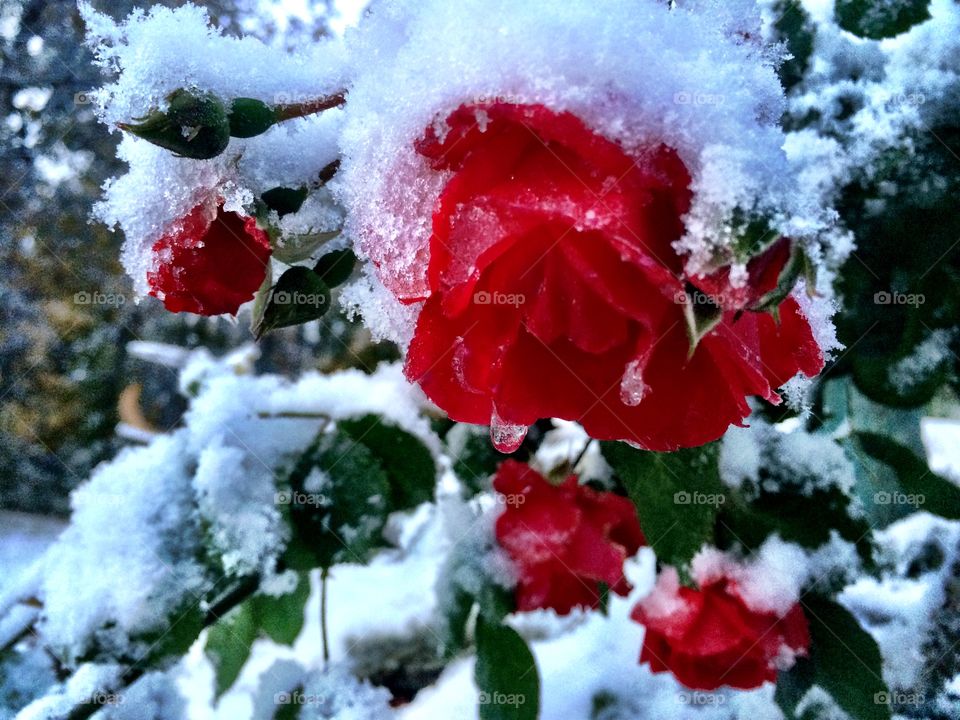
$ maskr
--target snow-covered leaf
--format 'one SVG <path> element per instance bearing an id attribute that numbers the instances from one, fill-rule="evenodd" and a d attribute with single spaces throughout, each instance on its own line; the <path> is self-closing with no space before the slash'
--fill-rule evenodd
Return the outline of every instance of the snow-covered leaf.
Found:
<path id="1" fill-rule="evenodd" d="M 428 448 L 415 436 L 373 414 L 358 418 L 339 421 L 338 426 L 341 431 L 366 447 L 381 464 L 390 481 L 391 511 L 411 509 L 422 503 L 432 501 L 436 477 L 436 465 Z"/>
<path id="2" fill-rule="evenodd" d="M 905 32 L 915 25 L 930 18 L 929 8 L 930 0 L 835 0 L 835 16 L 840 27 L 860 37 L 878 40 L 895 36 Z"/>

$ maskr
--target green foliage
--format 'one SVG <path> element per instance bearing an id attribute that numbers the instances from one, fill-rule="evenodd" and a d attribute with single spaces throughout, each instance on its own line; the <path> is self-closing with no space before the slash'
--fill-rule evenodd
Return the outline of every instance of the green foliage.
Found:
<path id="1" fill-rule="evenodd" d="M 298 460 L 285 482 L 290 492 L 282 490 L 279 495 L 286 508 L 295 531 L 293 539 L 288 546 L 285 560 L 290 567 L 328 567 L 341 562 L 365 562 L 372 552 L 384 544 L 382 532 L 388 516 L 392 512 L 410 509 L 433 498 L 437 469 L 430 450 L 415 436 L 375 415 L 366 415 L 340 421 L 333 432 L 322 433 Z"/>
<path id="2" fill-rule="evenodd" d="M 253 331 L 258 338 L 268 331 L 301 324 L 318 318 L 324 315 L 330 306 L 330 290 L 324 281 L 309 268 L 298 266 L 286 270 L 272 289 L 264 307 L 262 317 Z"/>
<path id="3" fill-rule="evenodd" d="M 475 679 L 479 692 L 479 715 L 482 720 L 536 720 L 539 709 L 539 677 L 534 656 L 521 636 L 513 629 L 505 625 L 487 622 L 481 618 L 477 625 L 477 659 L 475 669 Z"/>
<path id="4" fill-rule="evenodd" d="M 296 212 L 299 210 L 308 195 L 308 189 L 304 187 L 291 188 L 287 187 L 276 187 L 261 193 L 260 200 L 266 209 L 276 211 L 280 217 Z"/>
<path id="5" fill-rule="evenodd" d="M 382 533 L 389 511 L 390 484 L 388 475 L 370 450 L 343 432 L 335 431 L 321 436 L 300 458 L 288 479 L 290 494 L 288 498 L 290 515 L 300 546 L 312 554 L 314 566 L 328 568 L 338 563 L 365 563 L 375 549 L 383 545 Z"/>
<path id="6" fill-rule="evenodd" d="M 868 565 L 872 563 L 872 548 L 870 526 L 864 518 L 850 516 L 850 497 L 838 486 L 817 488 L 808 494 L 785 492 L 762 492 L 747 503 L 738 493 L 728 493 L 728 501 L 721 507 L 718 519 L 718 544 L 725 547 L 740 542 L 748 552 L 756 549 L 772 534 L 777 533 L 784 539 L 810 549 L 818 548 L 830 540 L 831 531 L 835 531 L 844 539 L 855 544 L 861 557 Z"/>
<path id="7" fill-rule="evenodd" d="M 853 437 L 860 449 L 869 456 L 893 470 L 898 485 L 897 494 L 879 492 L 873 501 L 880 503 L 893 503 L 899 498 L 905 499 L 908 510 L 923 510 L 951 520 L 960 520 L 960 487 L 931 471 L 926 461 L 915 454 L 908 448 L 885 436 L 877 433 L 858 432 Z"/>
<path id="8" fill-rule="evenodd" d="M 389 478 L 391 495 L 391 510 L 406 510 L 433 499 L 437 470 L 433 457 L 428 448 L 417 437 L 394 425 L 385 422 L 378 416 L 370 414 L 358 418 L 339 421 L 338 426 L 341 431 L 368 448 L 380 463 Z"/>
<path id="9" fill-rule="evenodd" d="M 718 447 L 716 443 L 669 453 L 659 453 L 637 450 L 624 443 L 604 441 L 601 446 L 602 453 L 624 485 L 630 498 L 635 504 L 644 534 L 660 561 L 682 569 L 705 543 L 712 542 L 715 522 L 719 508 L 724 501 L 724 489 L 720 480 L 718 466 Z"/>
<path id="10" fill-rule="evenodd" d="M 309 575 L 301 572 L 296 587 L 292 592 L 279 596 L 274 596 L 259 594 L 252 596 L 220 618 L 208 631 L 205 650 L 215 670 L 216 696 L 220 696 L 232 686 L 249 657 L 253 643 L 258 637 L 267 637 L 280 644 L 291 645 L 298 636 L 304 625 L 304 610 L 310 591 Z"/>
<path id="11" fill-rule="evenodd" d="M 257 638 L 258 631 L 255 618 L 250 604 L 246 603 L 232 610 L 209 629 L 205 650 L 214 667 L 216 684 L 216 696 L 219 697 L 231 687 L 239 675 L 250 654 L 253 641 Z"/>
<path id="12" fill-rule="evenodd" d="M 778 39 L 786 43 L 787 48 L 793 57 L 781 64 L 778 70 L 784 88 L 788 91 L 802 80 L 807 70 L 813 50 L 815 38 L 815 30 L 806 11 L 798 0 L 779 0 L 772 8 L 777 17 L 773 27 Z"/>
<path id="13" fill-rule="evenodd" d="M 779 674 L 775 698 L 789 720 L 796 718 L 796 706 L 808 689 L 814 684 L 824 689 L 853 720 L 889 720 L 891 713 L 887 700 L 889 693 L 882 676 L 882 661 L 878 646 L 869 633 L 862 629 L 854 616 L 836 602 L 820 597 L 810 596 L 801 601 L 810 626 L 811 644 L 809 657 L 800 659 L 790 671 Z"/>
<path id="14" fill-rule="evenodd" d="M 347 281 L 351 275 L 358 259 L 351 249 L 343 249 L 327 253 L 320 257 L 313 270 L 326 282 L 329 287 L 337 287 Z"/>
<path id="15" fill-rule="evenodd" d="M 835 373 L 850 373 L 859 391 L 875 402 L 893 407 L 916 408 L 930 401 L 940 388 L 957 376 L 960 333 L 960 248 L 955 241 L 960 237 L 960 215 L 953 210 L 960 183 L 952 148 L 960 147 L 960 127 L 954 123 L 934 126 L 905 138 L 902 144 L 876 158 L 876 172 L 845 187 L 838 207 L 846 225 L 856 234 L 857 250 L 843 267 L 838 290 L 845 301 L 844 310 L 836 316 L 839 340 L 848 348 L 835 365 Z M 916 242 L 918 227 L 923 229 L 923 242 Z"/>
<path id="16" fill-rule="evenodd" d="M 907 31 L 914 26 L 930 18 L 929 9 L 930 0 L 862 0 L 835 0 L 835 18 L 840 27 L 860 37 L 877 40 L 893 37 Z"/>

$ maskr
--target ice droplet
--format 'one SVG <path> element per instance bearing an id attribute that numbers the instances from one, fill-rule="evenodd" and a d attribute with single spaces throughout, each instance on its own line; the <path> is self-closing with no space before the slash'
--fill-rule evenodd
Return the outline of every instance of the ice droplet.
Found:
<path id="1" fill-rule="evenodd" d="M 648 389 L 642 377 L 642 365 L 640 360 L 636 359 L 628 363 L 625 368 L 621 381 L 620 388 L 620 393 L 621 401 L 626 405 L 631 406 L 635 406 L 639 405 Z"/>
<path id="2" fill-rule="evenodd" d="M 528 427 L 524 425 L 517 425 L 504 422 L 499 416 L 495 408 L 494 409 L 491 416 L 490 425 L 490 434 L 491 440 L 495 448 L 500 452 L 506 454 L 514 452 L 519 448 L 527 434 Z"/>

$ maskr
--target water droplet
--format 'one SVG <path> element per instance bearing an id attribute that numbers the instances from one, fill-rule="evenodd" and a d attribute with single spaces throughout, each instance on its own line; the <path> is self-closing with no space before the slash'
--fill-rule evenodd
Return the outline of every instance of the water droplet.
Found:
<path id="1" fill-rule="evenodd" d="M 495 448 L 500 452 L 506 454 L 514 452 L 519 448 L 527 434 L 528 427 L 524 425 L 517 425 L 504 422 L 499 416 L 494 407 L 490 422 L 490 434 L 491 440 Z"/>
<path id="2" fill-rule="evenodd" d="M 627 364 L 622 377 L 620 387 L 620 393 L 621 401 L 626 405 L 631 406 L 635 406 L 639 405 L 648 389 L 642 377 L 642 364 L 641 360 L 633 360 Z"/>

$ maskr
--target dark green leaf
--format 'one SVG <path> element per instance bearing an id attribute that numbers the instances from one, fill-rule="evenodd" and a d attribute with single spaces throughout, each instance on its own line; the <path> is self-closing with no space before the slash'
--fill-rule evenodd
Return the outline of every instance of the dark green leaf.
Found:
<path id="1" fill-rule="evenodd" d="M 314 553 L 318 567 L 329 567 L 338 563 L 364 563 L 375 549 L 383 545 L 382 532 L 389 512 L 390 482 L 379 461 L 366 446 L 339 430 L 322 436 L 301 457 L 289 477 L 290 493 L 280 500 L 289 504 L 290 514 L 300 546 L 308 548 Z"/>
<path id="2" fill-rule="evenodd" d="M 231 687 L 240 673 L 250 654 L 252 644 L 257 636 L 257 626 L 249 603 L 245 603 L 231 611 L 209 629 L 205 649 L 215 670 L 216 686 L 216 696 L 218 697 Z"/>
<path id="3" fill-rule="evenodd" d="M 308 189 L 305 187 L 291 188 L 285 187 L 275 187 L 263 193 L 260 198 L 269 210 L 273 210 L 277 212 L 280 217 L 296 212 L 300 209 L 308 194 Z"/>
<path id="4" fill-rule="evenodd" d="M 357 259 L 354 253 L 348 248 L 327 253 L 320 258 L 314 267 L 314 271 L 326 282 L 329 287 L 336 287 L 344 283 L 351 275 Z"/>
<path id="5" fill-rule="evenodd" d="M 779 0 L 773 8 L 777 18 L 773 26 L 779 39 L 785 42 L 789 51 L 793 57 L 780 65 L 779 74 L 784 87 L 788 90 L 802 80 L 806 72 L 813 50 L 815 29 L 806 11 L 798 0 Z"/>
<path id="6" fill-rule="evenodd" d="M 359 418 L 343 420 L 338 423 L 339 430 L 368 448 L 385 470 L 390 482 L 392 503 L 390 510 L 406 510 L 433 499 L 436 480 L 436 464 L 428 448 L 415 436 L 373 414 L 369 414 Z"/>
<path id="7" fill-rule="evenodd" d="M 602 442 L 602 453 L 624 484 L 631 499 L 635 504 L 644 534 L 661 562 L 682 568 L 704 544 L 712 541 L 715 521 L 719 508 L 725 501 L 724 489 L 720 480 L 718 466 L 718 447 L 716 443 L 669 453 L 657 453 L 637 450 L 621 442 Z"/>
<path id="8" fill-rule="evenodd" d="M 797 543 L 806 548 L 815 549 L 830 541 L 832 531 L 836 532 L 844 539 L 855 544 L 862 559 L 868 564 L 872 562 L 872 548 L 869 525 L 864 518 L 852 517 L 849 512 L 850 497 L 837 486 L 815 489 L 809 494 L 784 492 L 774 493 L 762 492 L 748 503 L 731 492 L 719 513 L 717 533 L 723 540 L 720 545 L 726 547 L 736 542 L 743 544 L 748 552 L 757 549 L 770 535 L 777 533 L 785 540 Z"/>
<path id="9" fill-rule="evenodd" d="M 477 623 L 477 657 L 475 669 L 475 679 L 479 692 L 479 715 L 481 720 L 537 720 L 539 705 L 539 678 L 535 660 L 528 646 L 516 631 L 505 625 L 491 624 L 480 618 Z"/>
<path id="10" fill-rule="evenodd" d="M 449 432 L 446 439 L 450 455 L 453 460 L 453 470 L 472 496 L 490 488 L 490 478 L 496 471 L 503 458 L 492 445 L 487 428 L 458 422 Z"/>
<path id="11" fill-rule="evenodd" d="M 900 486 L 900 494 L 877 492 L 873 500 L 881 504 L 902 502 L 914 510 L 923 510 L 948 519 L 960 519 L 960 487 L 931 471 L 927 463 L 908 448 L 883 435 L 874 433 L 858 432 L 853 437 L 866 454 L 892 469 Z"/>
<path id="12" fill-rule="evenodd" d="M 190 606 L 181 612 L 176 612 L 172 614 L 173 621 L 169 628 L 147 636 L 142 639 L 150 646 L 147 658 L 143 661 L 144 665 L 153 666 L 169 658 L 185 654 L 190 647 L 199 636 L 204 626 L 204 614 L 196 604 L 191 602 Z"/>
<path id="13" fill-rule="evenodd" d="M 301 632 L 305 621 L 304 610 L 310 591 L 309 575 L 301 572 L 296 588 L 291 592 L 282 596 L 256 595 L 249 601 L 257 627 L 278 644 L 292 645 Z"/>
<path id="14" fill-rule="evenodd" d="M 843 710 L 856 720 L 889 720 L 891 713 L 887 700 L 889 693 L 882 676 L 882 661 L 878 647 L 871 635 L 861 628 L 855 617 L 841 605 L 821 597 L 809 596 L 802 601 L 809 623 L 811 639 L 810 659 L 813 682 L 828 692 Z"/>
<path id="15" fill-rule="evenodd" d="M 894 2 L 887 0 L 835 0 L 835 17 L 840 27 L 860 37 L 876 40 L 893 37 L 907 31 L 913 26 L 930 18 L 929 9 L 930 0 L 898 0 Z"/>
<path id="16" fill-rule="evenodd" d="M 257 338 L 267 331 L 300 324 L 319 318 L 326 312 L 330 304 L 330 290 L 320 277 L 309 268 L 301 267 L 293 267 L 283 273 L 274 287 L 264 310 L 262 320 L 255 330 Z"/>
<path id="17" fill-rule="evenodd" d="M 778 672 L 774 699 L 783 712 L 787 720 L 793 720 L 796 716 L 797 706 L 812 686 L 814 682 L 814 666 L 809 658 L 798 658 L 791 670 Z"/>

